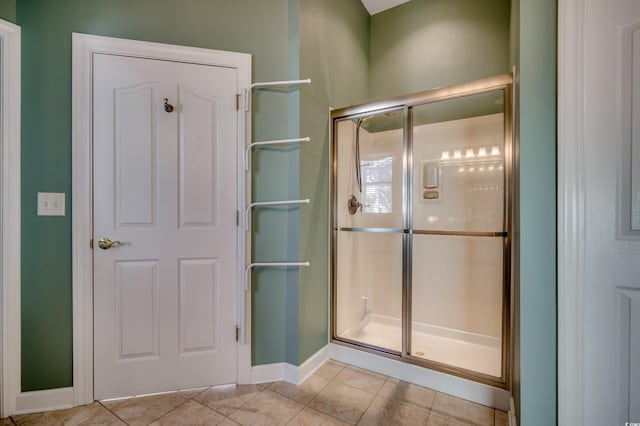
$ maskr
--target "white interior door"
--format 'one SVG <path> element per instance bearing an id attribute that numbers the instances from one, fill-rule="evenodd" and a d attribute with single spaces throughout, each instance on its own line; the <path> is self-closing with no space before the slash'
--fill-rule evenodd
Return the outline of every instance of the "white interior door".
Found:
<path id="1" fill-rule="evenodd" d="M 560 151 L 561 175 L 570 177 L 560 181 L 560 193 L 565 194 L 561 206 L 559 243 L 561 256 L 560 295 L 560 319 L 567 319 L 568 329 L 560 322 L 560 382 L 559 407 L 561 424 L 619 425 L 640 423 L 640 208 L 640 96 L 640 3 L 636 0 L 583 0 L 566 2 L 560 24 L 575 29 L 573 33 L 561 27 L 561 34 L 567 34 L 565 43 L 576 45 L 560 51 L 561 74 L 560 83 Z M 563 311 L 569 307 L 575 310 L 575 324 L 571 312 Z M 572 282 L 563 282 L 565 274 L 574 278 Z M 564 300 L 566 289 L 574 289 Z M 574 132 L 572 118 L 579 129 Z M 580 269 L 575 275 L 570 271 Z"/>
<path id="2" fill-rule="evenodd" d="M 102 54 L 94 54 L 93 65 L 94 330 L 94 396 L 98 399 L 236 382 L 237 343 L 235 338 L 236 304 L 236 194 L 237 190 L 236 117 L 237 70 L 230 68 Z M 99 249 L 98 239 L 119 240 L 109 249 Z"/>

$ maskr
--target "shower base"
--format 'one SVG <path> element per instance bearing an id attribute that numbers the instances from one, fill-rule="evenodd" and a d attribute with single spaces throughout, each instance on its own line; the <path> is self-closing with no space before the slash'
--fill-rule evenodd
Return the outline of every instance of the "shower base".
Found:
<path id="1" fill-rule="evenodd" d="M 412 345 L 410 352 L 413 356 L 497 377 L 501 377 L 501 350 L 499 338 L 477 334 L 421 323 L 413 322 Z M 402 332 L 400 319 L 374 314 L 367 314 L 365 318 L 353 327 L 338 335 L 347 339 L 400 352 L 402 348 Z"/>

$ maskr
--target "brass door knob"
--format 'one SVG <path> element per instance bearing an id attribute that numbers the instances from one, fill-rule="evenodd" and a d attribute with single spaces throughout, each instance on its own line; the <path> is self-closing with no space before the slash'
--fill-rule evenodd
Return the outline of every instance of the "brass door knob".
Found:
<path id="1" fill-rule="evenodd" d="M 120 241 L 112 241 L 111 239 L 107 238 L 102 238 L 98 241 L 98 245 L 101 249 L 106 250 L 111 248 L 122 244 Z"/>

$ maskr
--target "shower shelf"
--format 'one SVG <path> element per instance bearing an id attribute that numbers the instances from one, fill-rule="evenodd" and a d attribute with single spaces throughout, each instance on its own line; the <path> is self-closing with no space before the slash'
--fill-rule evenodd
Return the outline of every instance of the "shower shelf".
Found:
<path id="1" fill-rule="evenodd" d="M 303 267 L 310 266 L 310 261 L 286 261 L 284 262 L 252 262 L 245 267 L 243 280 L 245 292 L 251 290 L 251 278 L 249 273 L 251 269 L 261 267 Z M 249 88 L 243 90 L 242 94 L 244 98 L 244 107 L 246 112 L 250 112 L 253 92 L 253 89 L 260 88 L 306 84 L 311 83 L 311 79 L 305 79 L 303 80 L 295 80 L 264 82 L 253 83 Z M 244 156 L 245 171 L 249 172 L 249 180 L 252 172 L 251 167 L 251 152 L 254 147 L 281 144 L 287 144 L 308 142 L 312 141 L 310 137 L 302 137 L 304 138 L 281 139 L 252 142 L 245 147 Z M 296 199 L 292 200 L 264 201 L 252 202 L 245 206 L 244 213 L 245 227 L 246 231 L 250 231 L 251 227 L 251 219 L 250 221 L 251 210 L 256 207 L 285 205 L 304 204 L 310 203 L 310 199 Z M 241 331 L 244 339 L 244 326 Z"/>

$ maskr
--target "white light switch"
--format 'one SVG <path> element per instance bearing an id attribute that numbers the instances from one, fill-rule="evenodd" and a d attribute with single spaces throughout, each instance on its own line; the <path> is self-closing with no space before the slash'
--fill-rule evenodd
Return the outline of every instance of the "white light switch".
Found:
<path id="1" fill-rule="evenodd" d="M 51 193 L 39 192 L 37 195 L 37 216 L 65 216 L 65 193 Z"/>

